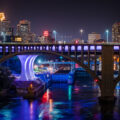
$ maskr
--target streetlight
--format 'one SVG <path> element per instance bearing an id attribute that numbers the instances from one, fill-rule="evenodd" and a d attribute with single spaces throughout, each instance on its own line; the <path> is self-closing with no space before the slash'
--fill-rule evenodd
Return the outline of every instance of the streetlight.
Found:
<path id="1" fill-rule="evenodd" d="M 5 32 L 1 32 L 1 36 L 3 37 L 3 42 L 6 42 L 6 36 Z"/>
<path id="2" fill-rule="evenodd" d="M 80 29 L 81 39 L 82 40 L 83 40 L 82 35 L 84 31 L 83 29 Z"/>
<path id="3" fill-rule="evenodd" d="M 56 30 L 53 30 L 54 37 L 55 39 L 55 44 L 56 42 L 56 34 L 57 34 Z"/>
<path id="4" fill-rule="evenodd" d="M 108 44 L 109 36 L 109 30 L 107 28 L 106 33 L 107 37 L 106 35 L 107 38 L 107 42 Z"/>
<path id="5" fill-rule="evenodd" d="M 38 60 L 38 64 L 42 63 L 41 62 L 41 60 Z"/>

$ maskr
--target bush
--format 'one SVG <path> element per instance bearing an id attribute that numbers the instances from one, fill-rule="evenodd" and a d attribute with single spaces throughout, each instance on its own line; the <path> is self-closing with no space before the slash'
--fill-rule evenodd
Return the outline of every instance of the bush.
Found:
<path id="1" fill-rule="evenodd" d="M 13 82 L 15 78 L 12 76 L 11 72 L 8 68 L 0 67 L 0 90 L 5 89 L 9 89 L 12 84 L 12 82 Z"/>

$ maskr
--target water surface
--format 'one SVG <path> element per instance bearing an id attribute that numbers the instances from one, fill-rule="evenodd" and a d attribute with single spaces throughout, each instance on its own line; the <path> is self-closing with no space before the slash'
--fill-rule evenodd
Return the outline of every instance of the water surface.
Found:
<path id="1" fill-rule="evenodd" d="M 107 105 L 103 104 L 105 105 L 100 106 L 98 102 L 98 90 L 94 83 L 92 87 L 88 81 L 85 82 L 85 79 L 84 78 L 82 82 L 78 81 L 74 86 L 65 84 L 54 84 L 48 89 L 47 90 L 42 97 L 38 99 L 33 101 L 27 100 L 20 98 L 15 98 L 8 101 L 1 107 L 0 112 L 0 120 L 119 120 L 120 118 L 120 109 L 119 92 L 119 88 L 117 91 L 118 99 L 116 102 L 115 106 L 111 104 Z"/>

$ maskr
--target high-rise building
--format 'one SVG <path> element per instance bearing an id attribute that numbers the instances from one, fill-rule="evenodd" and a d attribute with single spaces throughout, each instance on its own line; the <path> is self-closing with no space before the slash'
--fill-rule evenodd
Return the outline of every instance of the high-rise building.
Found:
<path id="1" fill-rule="evenodd" d="M 101 34 L 98 34 L 95 32 L 90 33 L 92 34 L 88 34 L 88 43 L 91 43 L 89 44 L 94 43 L 94 41 L 101 39 Z"/>
<path id="2" fill-rule="evenodd" d="M 17 26 L 17 36 L 20 36 L 21 37 L 23 42 L 26 43 L 33 42 L 34 40 L 33 39 L 35 38 L 35 34 L 31 33 L 31 25 L 30 21 L 26 20 L 21 20 Z"/>
<path id="3" fill-rule="evenodd" d="M 5 17 L 4 13 L 0 13 L 0 39 L 1 37 L 0 41 L 3 42 L 10 42 L 10 36 L 14 35 L 13 34 L 13 27 L 12 29 L 11 24 L 9 20 L 5 19 Z"/>
<path id="4" fill-rule="evenodd" d="M 118 23 L 113 24 L 112 29 L 112 41 L 115 42 L 120 42 L 120 22 Z"/>
<path id="5" fill-rule="evenodd" d="M 4 21 L 0 22 L 0 30 L 1 34 L 2 32 L 9 36 L 12 35 L 13 29 L 11 26 L 10 21 L 8 20 L 2 20 Z"/>
<path id="6" fill-rule="evenodd" d="M 18 22 L 20 23 L 17 25 L 17 34 L 23 34 L 30 33 L 31 29 L 31 25 L 30 27 L 31 24 L 30 21 L 26 20 L 22 20 Z"/>

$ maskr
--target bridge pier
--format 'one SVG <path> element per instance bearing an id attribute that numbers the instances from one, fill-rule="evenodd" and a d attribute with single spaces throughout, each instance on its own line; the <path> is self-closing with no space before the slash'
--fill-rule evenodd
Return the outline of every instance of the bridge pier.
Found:
<path id="1" fill-rule="evenodd" d="M 19 60 L 20 58 L 21 66 L 21 74 L 19 80 L 24 81 L 34 80 L 36 78 L 34 74 L 33 67 L 34 61 L 37 56 L 38 55 L 18 55 Z"/>
<path id="2" fill-rule="evenodd" d="M 102 52 L 102 79 L 100 83 L 101 95 L 101 97 L 99 98 L 107 100 L 107 99 L 109 100 L 110 98 L 110 100 L 115 98 L 114 94 L 116 83 L 115 85 L 114 76 L 113 63 L 114 65 L 113 57 L 114 53 L 113 48 L 113 46 L 105 45 L 104 47 L 103 45 Z"/>

